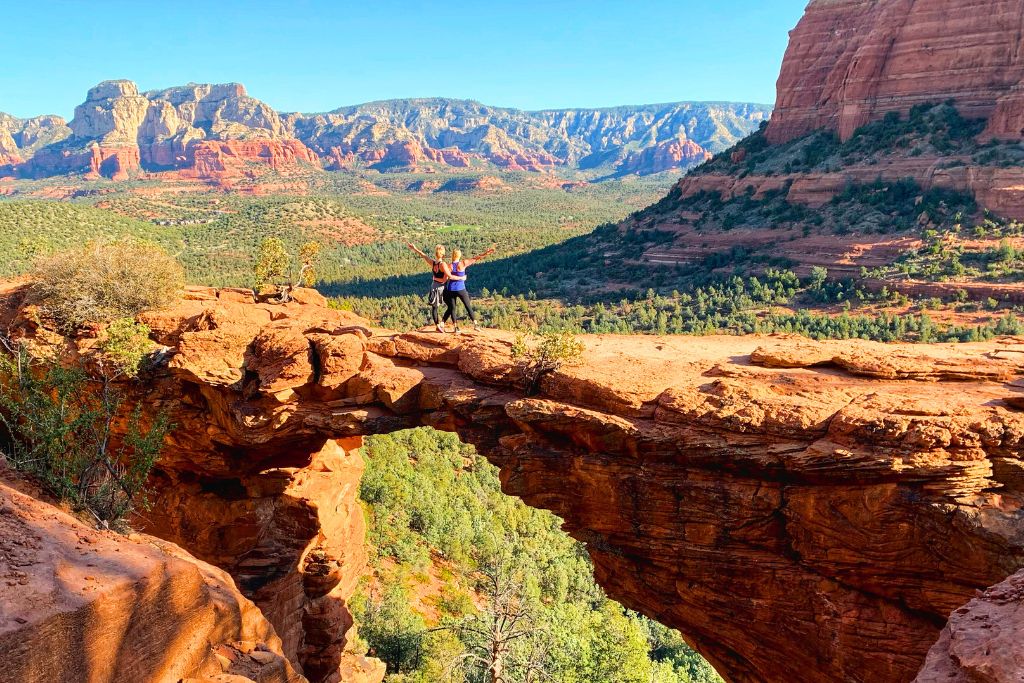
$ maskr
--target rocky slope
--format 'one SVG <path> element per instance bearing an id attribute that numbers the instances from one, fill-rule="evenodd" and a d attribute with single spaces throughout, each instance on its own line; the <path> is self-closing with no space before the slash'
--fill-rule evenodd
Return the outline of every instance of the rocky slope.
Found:
<path id="1" fill-rule="evenodd" d="M 241 84 L 195 84 L 141 93 L 131 80 L 106 81 L 91 89 L 69 123 L 52 116 L 23 120 L 0 113 L 0 174 L 39 178 L 70 173 L 121 180 L 154 173 L 225 184 L 270 171 L 286 174 L 313 168 L 341 169 L 356 166 L 388 171 L 493 166 L 513 170 L 541 171 L 564 166 L 583 169 L 606 168 L 611 172 L 645 174 L 690 167 L 749 133 L 767 116 L 768 108 L 750 104 L 686 103 L 606 109 L 524 112 L 457 100 L 395 100 L 339 109 L 326 114 L 281 114 L 249 95 Z"/>
<path id="2" fill-rule="evenodd" d="M 344 650 L 345 596 L 362 563 L 357 517 L 348 506 L 359 468 L 350 455 L 360 436 L 424 424 L 455 431 L 501 467 L 504 490 L 561 515 L 569 532 L 586 543 L 599 581 L 612 597 L 680 630 L 730 681 L 908 681 L 913 679 L 952 611 L 1024 566 L 1024 539 L 1021 533 L 1024 438 L 1024 339 L 949 346 L 886 345 L 857 341 L 825 343 L 787 337 L 587 337 L 582 362 L 543 377 L 538 394 L 524 392 L 523 368 L 511 359 L 512 338 L 497 331 L 454 337 L 423 333 L 394 335 L 333 309 L 309 291 L 287 306 L 254 305 L 248 292 L 195 290 L 174 310 L 146 315 L 156 343 L 170 347 L 169 360 L 144 389 L 148 405 L 165 409 L 179 426 L 155 476 L 160 514 L 147 528 L 228 571 L 282 635 L 284 653 L 313 680 L 348 680 L 333 667 Z M 16 337 L 41 346 L 56 341 L 9 287 L 1 322 Z M 83 337 L 76 342 L 82 353 L 95 341 Z"/>
<path id="3" fill-rule="evenodd" d="M 665 201 L 622 226 L 674 233 L 672 244 L 662 241 L 645 255 L 650 262 L 662 265 L 691 265 L 740 250 L 764 259 L 784 257 L 803 275 L 814 266 L 826 266 L 834 276 L 857 277 L 862 267 L 870 269 L 893 265 L 929 231 L 966 233 L 990 216 L 1011 221 L 1024 220 L 1024 124 L 1020 120 L 1020 92 L 1024 66 L 1019 49 L 1024 13 L 1023 0 L 812 0 L 791 36 L 779 78 L 777 101 L 769 125 L 684 177 Z M 951 278 L 951 288 L 996 287 L 995 299 L 1020 296 L 991 283 L 970 282 L 970 278 Z M 896 288 L 909 295 L 933 287 L 933 282 L 902 282 L 895 280 L 868 286 Z M 999 240 L 993 237 L 987 247 L 996 249 Z M 915 191 L 902 193 L 907 180 Z M 899 213 L 908 220 L 889 220 Z"/>

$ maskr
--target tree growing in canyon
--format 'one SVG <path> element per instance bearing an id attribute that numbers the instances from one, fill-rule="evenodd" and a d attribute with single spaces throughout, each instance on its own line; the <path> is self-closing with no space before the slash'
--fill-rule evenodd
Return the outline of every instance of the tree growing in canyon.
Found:
<path id="1" fill-rule="evenodd" d="M 547 641 L 525 591 L 522 574 L 510 553 L 500 551 L 478 558 L 478 567 L 469 574 L 485 604 L 481 611 L 470 614 L 453 627 L 467 648 L 452 662 L 451 671 L 465 671 L 467 680 L 480 680 L 489 683 L 508 683 L 513 680 L 510 669 L 515 671 L 515 680 L 531 683 L 548 677 L 546 650 Z"/>
<path id="2" fill-rule="evenodd" d="M 291 300 L 292 292 L 296 286 L 312 287 L 316 280 L 316 267 L 321 248 L 320 243 L 313 241 L 307 242 L 300 247 L 294 264 L 282 240 L 275 237 L 268 237 L 260 244 L 253 271 L 257 291 L 269 286 L 273 289 L 268 300 L 275 303 L 285 303 Z"/>

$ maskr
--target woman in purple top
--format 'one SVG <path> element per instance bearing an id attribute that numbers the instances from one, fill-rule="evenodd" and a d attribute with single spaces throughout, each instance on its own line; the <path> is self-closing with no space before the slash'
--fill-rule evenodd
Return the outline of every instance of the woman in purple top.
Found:
<path id="1" fill-rule="evenodd" d="M 431 309 L 432 320 L 438 332 L 445 333 L 439 318 L 439 307 L 443 299 L 446 287 L 452 277 L 452 273 L 448 264 L 444 261 L 445 249 L 444 245 L 436 245 L 433 260 L 411 243 L 407 243 L 408 247 L 422 258 L 431 267 L 432 275 L 432 280 L 427 299 Z"/>
<path id="2" fill-rule="evenodd" d="M 459 335 L 456 301 L 461 300 L 468 316 L 473 325 L 474 330 L 479 330 L 471 305 L 471 300 L 466 285 L 466 269 L 470 266 L 496 252 L 496 245 L 492 245 L 487 250 L 475 257 L 463 260 L 461 250 L 454 249 L 452 255 L 451 274 L 448 282 L 445 287 L 444 300 L 447 307 L 442 320 L 446 323 L 450 318 L 455 326 L 454 333 Z"/>

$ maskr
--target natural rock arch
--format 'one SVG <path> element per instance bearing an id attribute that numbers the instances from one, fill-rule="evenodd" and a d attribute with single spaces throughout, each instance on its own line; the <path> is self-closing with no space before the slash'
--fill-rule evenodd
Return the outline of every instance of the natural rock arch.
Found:
<path id="1" fill-rule="evenodd" d="M 149 380 L 147 404 L 168 410 L 178 425 L 156 475 L 158 501 L 143 521 L 146 529 L 227 570 L 274 624 L 288 654 L 312 680 L 371 680 L 381 672 L 344 652 L 351 617 L 345 605 L 365 561 L 357 496 L 360 436 L 422 425 L 455 431 L 500 467 L 505 491 L 561 516 L 568 531 L 587 544 L 598 580 L 612 598 L 678 629 L 732 682 L 912 680 L 952 610 L 1024 565 L 1020 504 L 1024 417 L 1011 406 L 1020 405 L 1024 341 L 1011 339 L 986 344 L 917 346 L 762 337 L 587 337 L 583 362 L 545 377 L 537 397 L 522 394 L 507 335 L 495 332 L 458 337 L 373 330 L 306 291 L 288 306 L 253 304 L 247 292 L 194 289 L 176 310 L 146 317 L 158 342 L 170 347 L 169 362 Z M 42 344 L 47 337 L 11 294 L 5 321 L 16 335 Z"/>

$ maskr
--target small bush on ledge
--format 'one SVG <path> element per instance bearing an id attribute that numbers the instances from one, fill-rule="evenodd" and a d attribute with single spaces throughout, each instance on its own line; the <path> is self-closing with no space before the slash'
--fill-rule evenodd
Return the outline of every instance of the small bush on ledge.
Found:
<path id="1" fill-rule="evenodd" d="M 0 355 L 0 448 L 10 466 L 27 474 L 54 496 L 78 510 L 86 511 L 102 526 L 123 527 L 132 510 L 148 507 L 146 483 L 170 427 L 164 414 L 146 420 L 139 406 L 127 405 L 125 393 L 114 382 L 135 378 L 149 353 L 148 328 L 129 319 L 115 322 L 104 331 L 90 364 L 84 361 L 69 367 L 56 358 L 32 355 L 25 346 L 4 339 L 5 352 Z"/>
<path id="2" fill-rule="evenodd" d="M 581 357 L 584 346 L 571 331 L 550 331 L 536 336 L 518 335 L 512 349 L 512 355 L 523 375 L 528 393 L 536 393 L 543 376 L 552 372 L 565 365 L 576 361 Z"/>
<path id="3" fill-rule="evenodd" d="M 286 303 L 291 300 L 292 291 L 299 286 L 312 287 L 316 281 L 316 268 L 321 248 L 320 244 L 314 241 L 308 242 L 299 249 L 295 265 L 282 240 L 274 237 L 267 237 L 260 245 L 253 268 L 253 274 L 255 281 L 255 290 L 258 294 L 265 288 L 270 288 L 269 294 L 263 298 L 270 303 Z"/>

